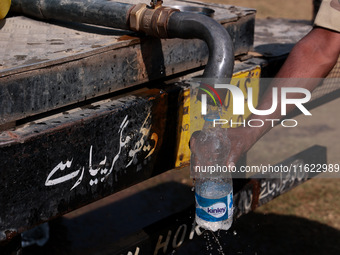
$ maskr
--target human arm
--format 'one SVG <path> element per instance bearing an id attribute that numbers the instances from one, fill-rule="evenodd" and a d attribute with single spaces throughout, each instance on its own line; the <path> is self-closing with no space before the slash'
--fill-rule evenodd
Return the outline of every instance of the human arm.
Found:
<path id="1" fill-rule="evenodd" d="M 340 52 L 340 33 L 319 27 L 315 27 L 312 31 L 296 44 L 286 61 L 275 78 L 322 78 L 327 76 L 337 62 Z M 260 127 L 242 127 L 229 129 L 229 138 L 231 141 L 231 150 L 227 160 L 227 164 L 236 163 L 241 156 L 245 153 L 265 134 L 272 128 L 271 122 L 264 121 L 266 119 L 281 119 L 280 88 L 285 87 L 301 87 L 313 91 L 320 81 L 317 79 L 306 79 L 307 82 L 294 84 L 292 79 L 288 84 L 284 79 L 277 79 L 267 89 L 260 102 L 257 108 L 259 110 L 265 110 L 270 108 L 272 104 L 272 88 L 277 87 L 279 92 L 278 97 L 278 107 L 272 114 L 264 116 L 252 114 L 248 119 L 258 119 L 263 120 L 264 126 Z M 294 109 L 294 105 L 287 105 L 287 114 Z M 295 94 L 289 94 L 290 98 L 298 98 L 302 95 L 297 93 Z"/>

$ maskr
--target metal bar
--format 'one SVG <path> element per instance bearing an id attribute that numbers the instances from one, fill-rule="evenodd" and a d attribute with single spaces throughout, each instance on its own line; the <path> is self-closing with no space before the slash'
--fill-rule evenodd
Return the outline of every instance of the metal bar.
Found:
<path id="1" fill-rule="evenodd" d="M 76 22 L 86 23 L 105 26 L 124 29 L 129 29 L 128 20 L 128 14 L 130 10 L 134 5 L 130 4 L 110 1 L 100 0 L 46 0 L 12 0 L 11 9 L 12 11 L 34 17 L 40 19 L 53 19 L 66 20 Z"/>

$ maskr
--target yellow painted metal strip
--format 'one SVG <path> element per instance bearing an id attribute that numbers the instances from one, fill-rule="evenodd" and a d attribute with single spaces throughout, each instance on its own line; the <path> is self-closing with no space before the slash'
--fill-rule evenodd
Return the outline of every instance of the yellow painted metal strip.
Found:
<path id="1" fill-rule="evenodd" d="M 175 167 L 182 167 L 190 164 L 190 155 L 189 142 L 191 135 L 194 131 L 199 130 L 203 127 L 204 121 L 200 122 L 195 122 L 197 126 L 190 126 L 190 88 L 184 90 L 182 97 L 183 97 L 183 104 L 181 109 L 182 113 L 178 115 L 182 118 L 178 122 L 182 124 L 179 128 L 180 136 L 178 147 L 178 150 Z M 253 99 L 254 107 L 256 107 L 258 103 L 259 91 L 259 81 L 261 70 L 260 66 L 255 66 L 252 70 L 239 72 L 234 74 L 232 79 L 230 83 L 239 87 L 243 92 L 246 97 L 247 93 L 247 88 L 252 86 L 253 90 Z M 228 106 L 227 111 L 220 117 L 223 119 L 233 120 L 233 122 L 242 122 L 244 118 L 247 118 L 250 114 L 248 107 L 247 102 L 245 102 L 245 115 L 232 115 L 232 107 L 233 101 L 232 97 L 227 95 L 223 106 Z M 198 107 L 200 110 L 201 105 L 198 100 L 194 107 Z"/>
<path id="2" fill-rule="evenodd" d="M 0 0 L 0 19 L 4 19 L 6 16 L 10 8 L 11 4 L 11 0 Z"/>

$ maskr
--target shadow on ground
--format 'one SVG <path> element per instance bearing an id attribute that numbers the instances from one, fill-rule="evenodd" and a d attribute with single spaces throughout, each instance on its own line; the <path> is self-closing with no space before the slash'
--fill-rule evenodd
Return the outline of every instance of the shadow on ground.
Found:
<path id="1" fill-rule="evenodd" d="M 259 254 L 330 254 L 340 254 L 340 231 L 326 225 L 316 222 L 293 216 L 286 216 L 271 214 L 250 213 L 243 216 L 236 221 L 228 232 L 213 233 L 207 231 L 202 235 L 193 241 L 186 243 L 174 253 L 180 255 L 201 254 Z M 222 253 L 216 240 L 217 237 L 222 247 Z"/>
<path id="2" fill-rule="evenodd" d="M 222 231 L 213 233 L 205 230 L 201 236 L 195 235 L 195 239 L 186 241 L 175 251 L 169 250 L 173 242 L 173 235 L 181 224 L 187 224 L 187 237 L 194 217 L 192 209 L 188 218 L 188 213 L 179 213 L 179 208 L 188 208 L 193 202 L 193 192 L 190 186 L 174 182 L 166 182 L 138 192 L 130 196 L 84 213 L 74 218 L 60 218 L 50 222 L 50 239 L 44 247 L 33 246 L 23 250 L 23 254 L 56 254 L 60 255 L 69 254 L 129 254 L 117 252 L 117 248 L 127 247 L 131 247 L 131 253 L 135 254 L 135 244 L 144 239 L 143 243 L 148 242 L 149 248 L 145 249 L 141 246 L 138 255 L 149 254 L 154 254 L 155 247 L 160 235 L 164 236 L 160 239 L 164 244 L 166 233 L 172 229 L 171 239 L 167 244 L 167 253 L 180 255 L 201 254 L 259 254 L 340 254 L 340 231 L 321 223 L 293 216 L 287 216 L 272 214 L 250 213 L 241 217 L 235 221 L 232 227 L 228 232 Z M 162 254 L 162 248 L 155 254 Z M 173 218 L 172 214 L 179 215 Z"/>

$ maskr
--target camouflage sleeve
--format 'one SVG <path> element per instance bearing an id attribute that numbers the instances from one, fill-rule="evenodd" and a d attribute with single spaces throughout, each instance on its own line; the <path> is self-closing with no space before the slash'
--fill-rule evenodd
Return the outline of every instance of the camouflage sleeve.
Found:
<path id="1" fill-rule="evenodd" d="M 318 13 L 315 19 L 314 24 L 314 25 L 322 27 L 333 30 L 339 32 L 340 32 L 340 0 L 323 0 Z"/>

